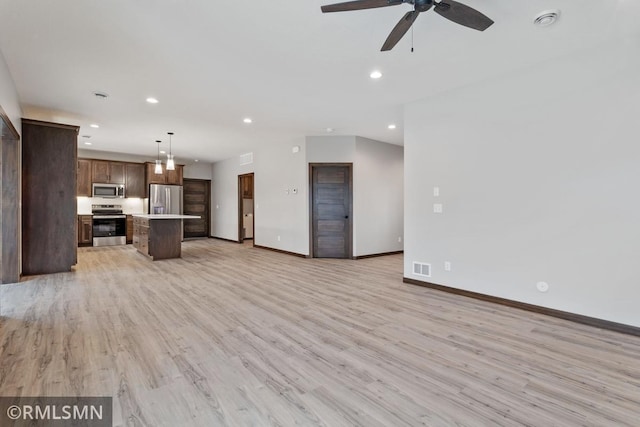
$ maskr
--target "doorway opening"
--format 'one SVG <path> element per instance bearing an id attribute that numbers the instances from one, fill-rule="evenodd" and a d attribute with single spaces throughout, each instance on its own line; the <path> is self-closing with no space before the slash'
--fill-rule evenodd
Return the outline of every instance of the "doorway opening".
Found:
<path id="1" fill-rule="evenodd" d="M 352 193 L 352 173 L 353 165 L 349 163 L 310 163 L 310 253 L 312 258 L 334 258 L 351 259 L 353 255 L 352 243 L 353 227 L 352 212 L 353 208 Z"/>
<path id="2" fill-rule="evenodd" d="M 239 203 L 238 214 L 238 242 L 242 243 L 246 240 L 251 240 L 254 247 L 255 245 L 255 235 L 254 226 L 255 222 L 254 203 L 254 173 L 249 173 L 238 176 L 238 199 Z"/>

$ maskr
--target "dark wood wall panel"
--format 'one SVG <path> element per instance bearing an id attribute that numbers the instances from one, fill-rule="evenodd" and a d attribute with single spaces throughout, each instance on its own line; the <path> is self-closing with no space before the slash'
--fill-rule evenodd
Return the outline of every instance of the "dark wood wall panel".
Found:
<path id="1" fill-rule="evenodd" d="M 76 234 L 77 219 L 76 182 L 77 160 L 77 141 L 78 127 L 23 119 L 22 124 L 23 149 L 22 160 L 22 194 L 23 198 L 22 221 L 22 253 L 23 275 L 69 271 L 76 262 L 77 239 Z"/>
<path id="2" fill-rule="evenodd" d="M 1 133 L 0 142 L 1 189 L 0 200 L 1 205 L 0 214 L 0 229 L 2 234 L 0 241 L 0 283 L 14 283 L 19 281 L 20 268 L 19 253 L 19 148 L 19 136 L 6 115 L 0 107 L 0 128 Z"/>

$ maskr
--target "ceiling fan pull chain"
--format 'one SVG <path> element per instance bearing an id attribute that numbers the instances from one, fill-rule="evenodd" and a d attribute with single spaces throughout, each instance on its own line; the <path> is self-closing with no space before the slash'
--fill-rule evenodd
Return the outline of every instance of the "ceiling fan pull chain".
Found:
<path id="1" fill-rule="evenodd" d="M 415 52 L 414 51 L 414 34 L 413 25 L 411 28 L 412 35 L 411 33 L 411 53 Z"/>

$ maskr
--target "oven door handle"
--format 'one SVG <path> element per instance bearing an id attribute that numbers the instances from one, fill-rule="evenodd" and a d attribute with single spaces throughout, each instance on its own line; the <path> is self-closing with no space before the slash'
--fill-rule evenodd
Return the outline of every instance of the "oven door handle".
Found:
<path id="1" fill-rule="evenodd" d="M 94 215 L 93 214 L 92 219 L 126 219 L 126 215 Z"/>

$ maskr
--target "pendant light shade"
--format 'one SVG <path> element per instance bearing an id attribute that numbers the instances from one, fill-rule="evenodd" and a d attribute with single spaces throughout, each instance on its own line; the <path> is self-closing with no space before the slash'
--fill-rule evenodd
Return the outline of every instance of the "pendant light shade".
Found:
<path id="1" fill-rule="evenodd" d="M 167 162 L 166 169 L 169 170 L 175 170 L 174 156 L 172 155 L 171 148 L 171 144 L 173 132 L 168 132 L 168 134 L 170 138 L 170 148 L 169 153 L 167 156 Z"/>
<path id="2" fill-rule="evenodd" d="M 157 159 L 155 162 L 155 171 L 154 169 L 155 174 L 161 175 L 163 173 L 161 160 L 160 159 L 159 146 L 161 142 L 160 140 L 156 140 L 156 142 L 158 145 L 158 150 Z"/>

